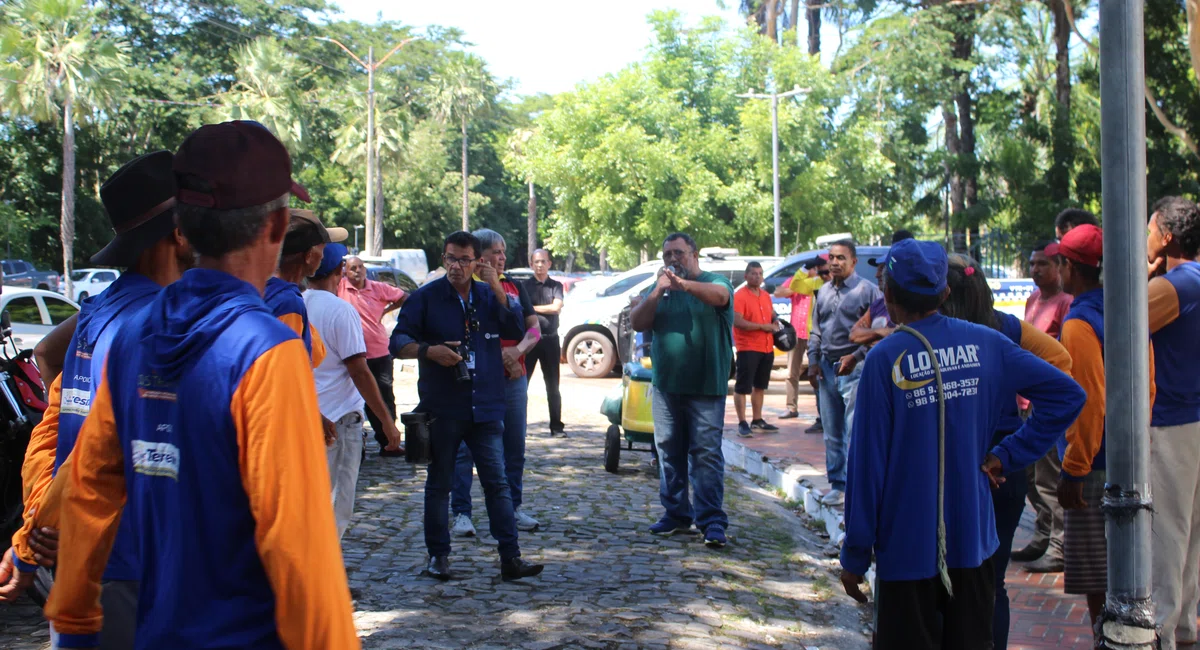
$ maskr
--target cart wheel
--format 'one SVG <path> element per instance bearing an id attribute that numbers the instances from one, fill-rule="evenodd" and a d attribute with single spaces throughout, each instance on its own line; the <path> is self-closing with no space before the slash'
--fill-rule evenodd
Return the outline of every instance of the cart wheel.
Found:
<path id="1" fill-rule="evenodd" d="M 607 429 L 605 443 L 604 466 L 607 471 L 614 474 L 618 472 L 621 447 L 621 431 L 619 426 L 614 424 Z"/>

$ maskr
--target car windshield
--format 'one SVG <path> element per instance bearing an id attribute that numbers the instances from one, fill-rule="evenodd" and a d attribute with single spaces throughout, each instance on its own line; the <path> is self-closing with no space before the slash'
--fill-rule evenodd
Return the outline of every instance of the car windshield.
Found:
<path id="1" fill-rule="evenodd" d="M 71 275 L 72 282 L 82 282 L 87 276 L 89 272 L 87 271 L 73 271 Z"/>

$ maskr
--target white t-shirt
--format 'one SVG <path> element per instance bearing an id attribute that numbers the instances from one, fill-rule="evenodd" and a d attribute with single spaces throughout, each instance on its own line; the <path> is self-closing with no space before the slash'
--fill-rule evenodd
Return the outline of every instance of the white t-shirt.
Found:
<path id="1" fill-rule="evenodd" d="M 321 364 L 313 371 L 318 397 L 319 408 L 323 416 L 334 422 L 350 413 L 363 412 L 364 402 L 347 369 L 344 360 L 357 354 L 365 354 L 366 348 L 360 317 L 353 307 L 335 294 L 327 291 L 310 289 L 302 293 L 310 322 L 317 330 L 326 348 L 327 352 Z"/>

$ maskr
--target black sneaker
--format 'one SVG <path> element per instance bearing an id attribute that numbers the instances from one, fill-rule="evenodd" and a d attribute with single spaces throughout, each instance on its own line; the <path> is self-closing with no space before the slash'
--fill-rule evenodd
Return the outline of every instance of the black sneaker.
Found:
<path id="1" fill-rule="evenodd" d="M 544 566 L 540 564 L 532 564 L 525 561 L 521 558 L 517 557 L 501 563 L 501 576 L 503 581 L 512 581 L 524 578 L 537 576 L 542 573 Z"/>
<path id="2" fill-rule="evenodd" d="M 751 425 L 744 421 L 740 421 L 738 425 L 738 436 L 742 438 L 748 438 L 752 437 L 751 432 Z"/>
<path id="3" fill-rule="evenodd" d="M 805 430 L 805 434 L 823 434 L 824 432 L 822 424 L 819 417 L 814 423 L 814 424 Z"/>
<path id="4" fill-rule="evenodd" d="M 779 427 L 769 423 L 762 419 L 752 421 L 751 426 L 751 430 L 755 433 L 776 433 L 779 431 Z"/>

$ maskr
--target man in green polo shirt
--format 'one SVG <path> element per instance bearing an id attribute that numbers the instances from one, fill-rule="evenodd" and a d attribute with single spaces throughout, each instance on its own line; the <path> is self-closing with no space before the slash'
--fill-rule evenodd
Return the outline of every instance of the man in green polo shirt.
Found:
<path id="1" fill-rule="evenodd" d="M 700 270 L 697 244 L 688 234 L 673 233 L 663 243 L 664 269 L 655 286 L 631 314 L 634 330 L 653 333 L 651 356 L 653 363 L 652 404 L 660 472 L 660 500 L 667 512 L 649 531 L 660 536 L 689 531 L 693 523 L 703 532 L 707 546 L 718 549 L 726 544 L 727 517 L 723 509 L 724 460 L 721 446 L 727 393 L 732 359 L 733 289 L 726 277 Z M 688 495 L 689 478 L 694 491 L 695 510 Z"/>

